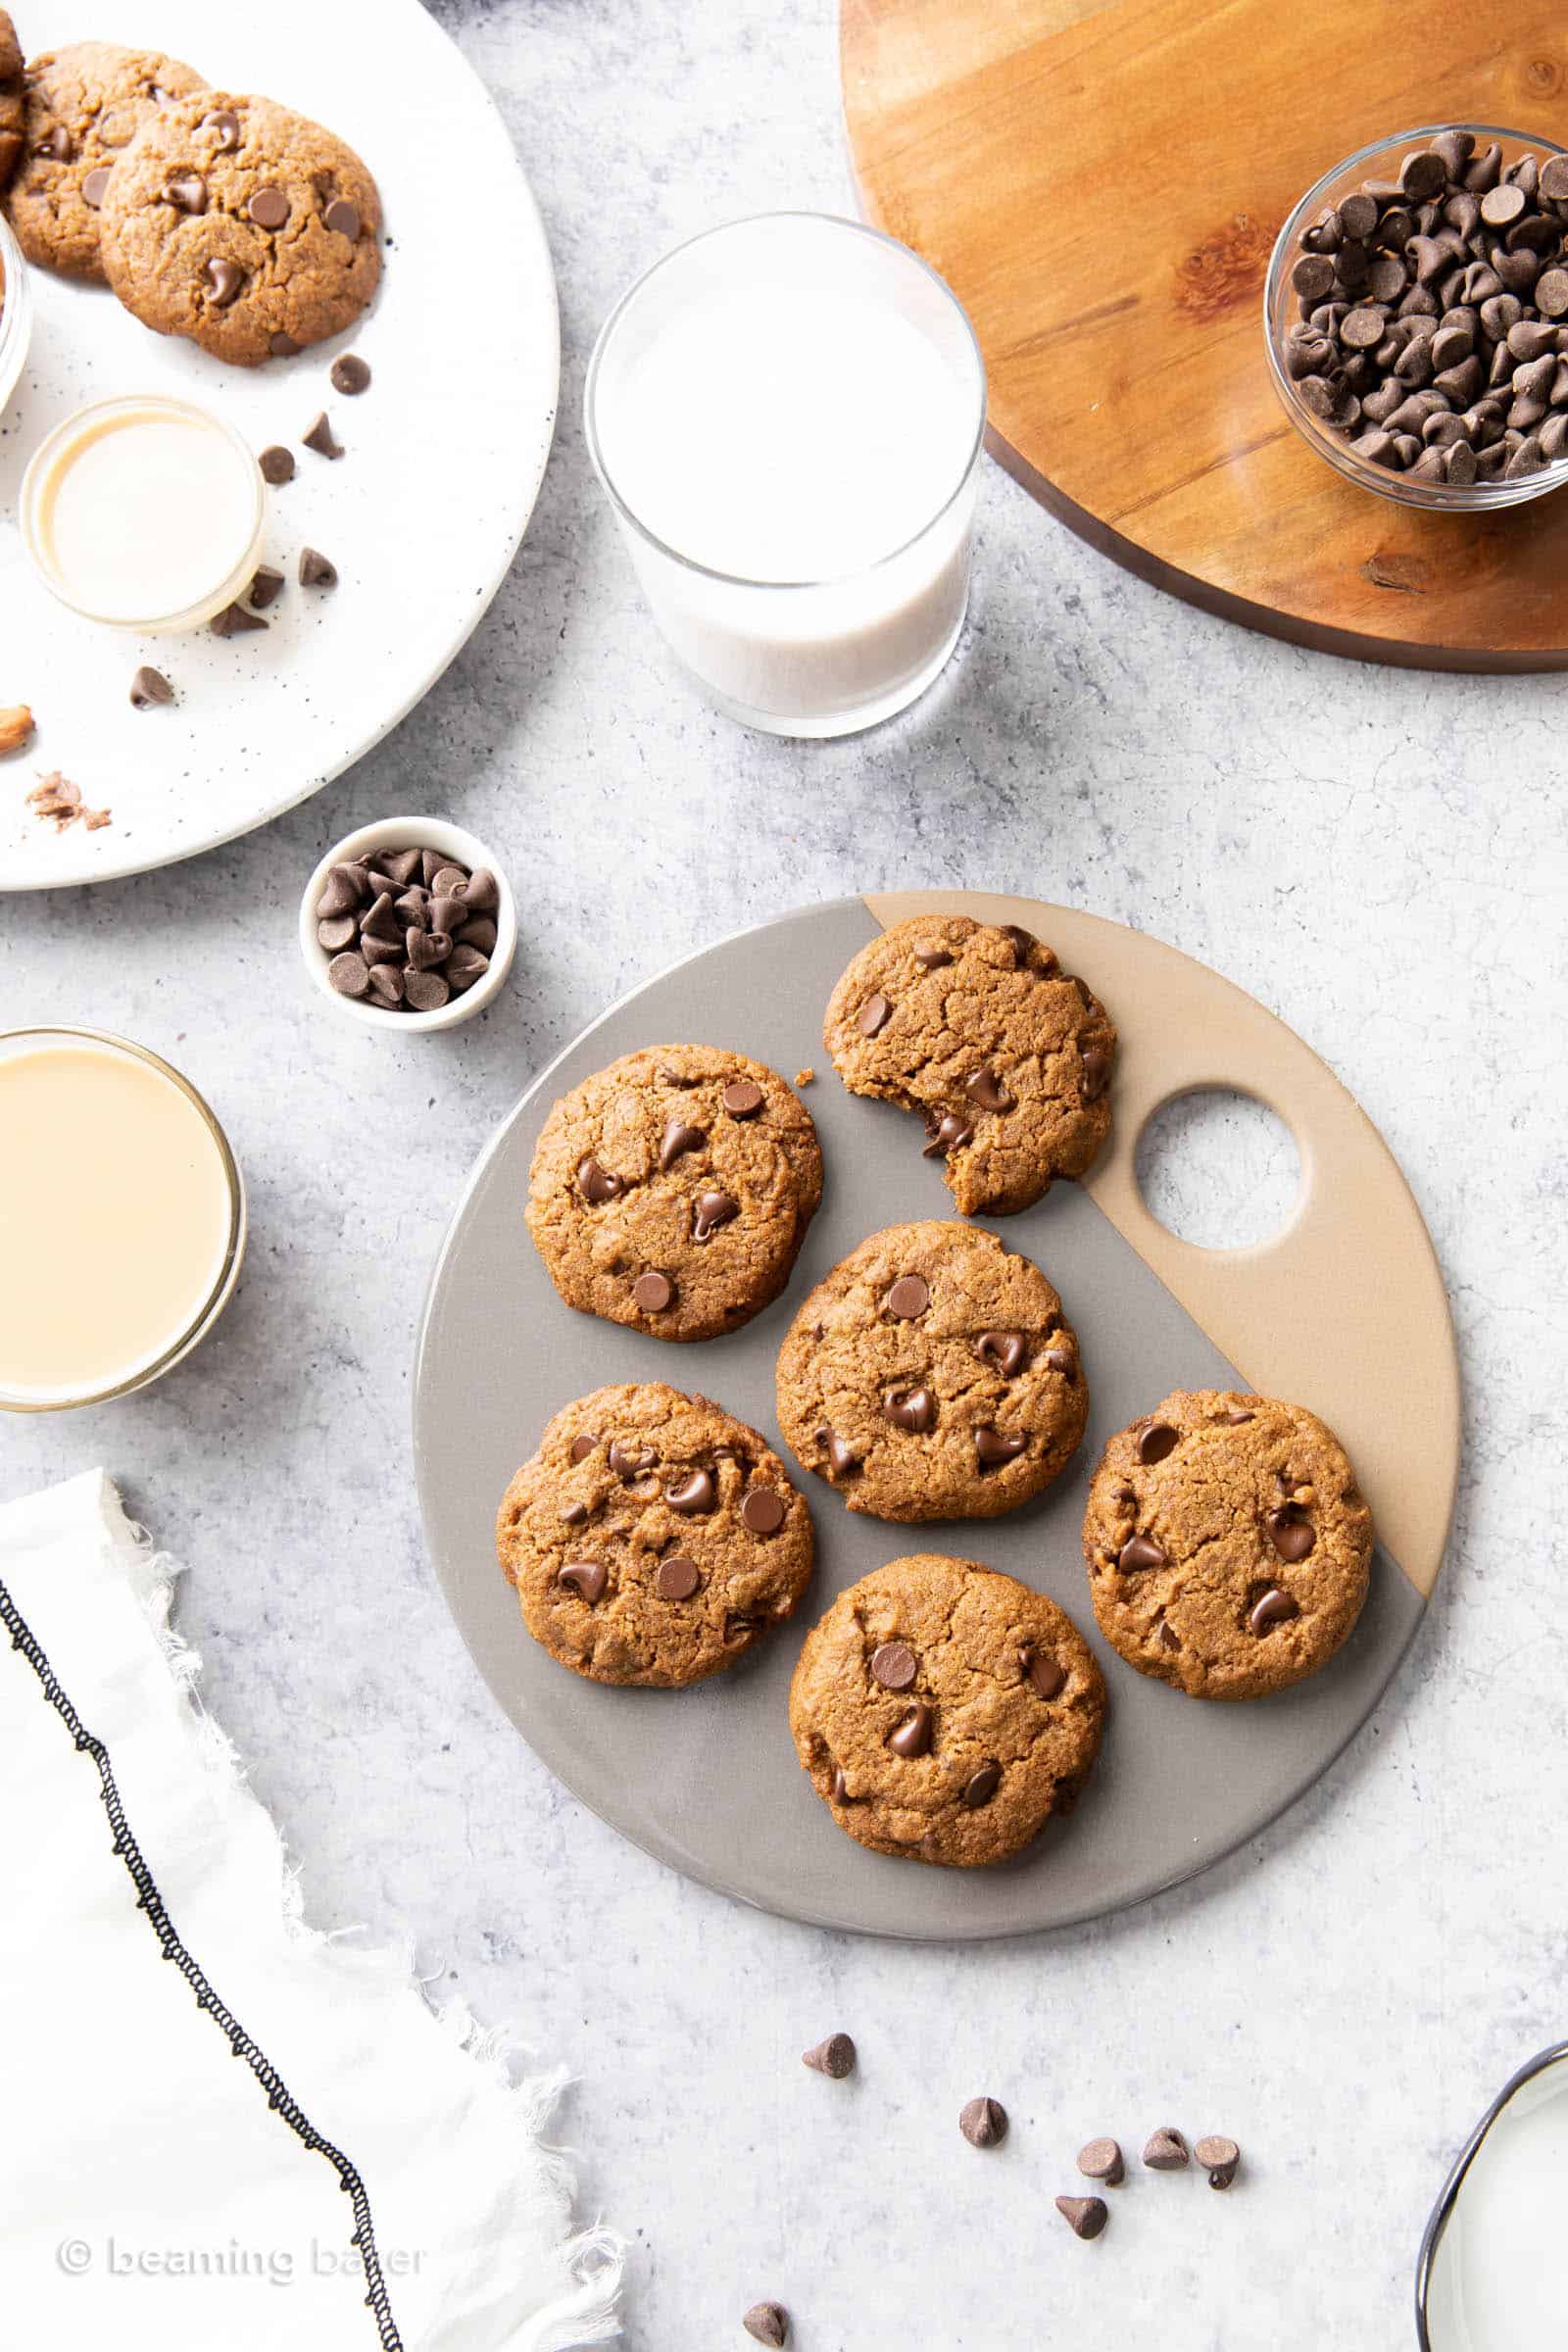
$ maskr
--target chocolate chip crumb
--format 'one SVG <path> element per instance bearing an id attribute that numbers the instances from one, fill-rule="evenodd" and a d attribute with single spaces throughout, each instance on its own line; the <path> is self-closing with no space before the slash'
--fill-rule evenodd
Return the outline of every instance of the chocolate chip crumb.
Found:
<path id="1" fill-rule="evenodd" d="M 1207 2172 L 1210 2187 L 1221 2191 L 1229 2188 L 1235 2178 L 1240 2162 L 1239 2145 L 1226 2135 L 1206 2135 L 1196 2142 L 1193 2153 L 1198 2164 Z"/>
<path id="2" fill-rule="evenodd" d="M 356 354 L 347 353 L 340 356 L 333 364 L 329 372 L 332 387 L 343 395 L 352 397 L 365 393 L 371 380 L 371 371 L 368 364 Z"/>
<path id="3" fill-rule="evenodd" d="M 236 601 L 220 611 L 209 623 L 212 633 L 224 638 L 244 633 L 267 629 L 270 624 Z"/>
<path id="4" fill-rule="evenodd" d="M 1095 2239 L 1104 2230 L 1108 2217 L 1108 2209 L 1103 2200 L 1097 2196 L 1083 2197 L 1059 2195 L 1054 2199 L 1056 2209 L 1067 2222 L 1076 2236 L 1083 2240 Z"/>
<path id="5" fill-rule="evenodd" d="M 1000 2102 L 990 2096 L 977 2096 L 966 2103 L 960 2112 L 959 2129 L 966 2140 L 978 2148 L 987 2148 L 1001 2143 L 1006 2137 L 1008 2123 L 1006 2112 Z"/>
<path id="6" fill-rule="evenodd" d="M 1124 2158 L 1119 2144 L 1113 2137 L 1102 2136 L 1093 2139 L 1080 2150 L 1077 2160 L 1077 2168 L 1086 2177 L 1112 2186 L 1120 2184 L 1125 2177 Z"/>
<path id="7" fill-rule="evenodd" d="M 169 705 L 174 701 L 173 689 L 162 672 L 144 664 L 134 673 L 129 692 L 129 699 L 133 709 L 144 710 L 155 705 Z"/>
<path id="8" fill-rule="evenodd" d="M 788 2342 L 790 2328 L 789 2315 L 785 2307 L 775 2301 L 764 2301 L 753 2306 L 744 2316 L 743 2327 L 755 2340 L 776 2352 Z"/>
<path id="9" fill-rule="evenodd" d="M 1172 2171 L 1185 2168 L 1189 2162 L 1189 2154 L 1184 2138 L 1178 2130 L 1168 2127 L 1157 2130 L 1150 2138 L 1143 2151 L 1143 2161 L 1146 2167 L 1158 2171 Z"/>
<path id="10" fill-rule="evenodd" d="M 808 2067 L 834 2080 L 844 2080 L 854 2071 L 857 2060 L 856 2046 L 850 2034 L 840 2032 L 832 2034 L 804 2054 L 803 2063 Z"/>
<path id="11" fill-rule="evenodd" d="M 326 459 L 335 460 L 344 454 L 343 447 L 335 440 L 327 414 L 322 411 L 302 437 L 303 445 Z"/>
<path id="12" fill-rule="evenodd" d="M 257 610 L 264 610 L 271 605 L 283 589 L 285 583 L 283 571 L 273 566 L 263 564 L 253 576 L 248 593 L 250 604 Z"/>
<path id="13" fill-rule="evenodd" d="M 299 581 L 302 587 L 329 590 L 335 587 L 338 581 L 337 569 L 331 561 L 313 548 L 307 547 L 301 551 L 298 569 Z"/>
<path id="14" fill-rule="evenodd" d="M 297 470 L 297 463 L 291 451 L 279 445 L 271 445 L 261 453 L 259 464 L 265 479 L 272 486 L 280 486 L 293 479 Z"/>

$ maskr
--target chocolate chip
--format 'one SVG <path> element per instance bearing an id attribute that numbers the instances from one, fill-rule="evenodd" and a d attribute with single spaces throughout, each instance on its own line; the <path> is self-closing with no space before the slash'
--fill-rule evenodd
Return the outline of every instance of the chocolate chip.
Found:
<path id="1" fill-rule="evenodd" d="M 112 167 L 100 166 L 86 173 L 80 184 L 80 193 L 84 202 L 93 209 L 100 209 L 108 187 Z"/>
<path id="2" fill-rule="evenodd" d="M 260 611 L 271 606 L 285 585 L 283 571 L 263 564 L 253 576 L 247 592 L 251 605 Z"/>
<path id="3" fill-rule="evenodd" d="M 267 629 L 268 623 L 236 601 L 220 611 L 209 623 L 212 633 L 224 638 L 243 633 Z"/>
<path id="4" fill-rule="evenodd" d="M 1031 952 L 1038 944 L 1034 936 L 1021 926 L 1011 925 L 1003 925 L 998 927 L 1003 937 L 1007 940 L 1012 949 L 1016 969 L 1028 966 Z"/>
<path id="5" fill-rule="evenodd" d="M 298 567 L 298 580 L 304 588 L 330 590 L 337 585 L 338 573 L 331 562 L 313 548 L 307 547 L 301 551 Z"/>
<path id="6" fill-rule="evenodd" d="M 1311 1524 L 1294 1504 L 1288 1504 L 1266 1513 L 1265 1522 L 1273 1545 L 1280 1559 L 1288 1564 L 1296 1564 L 1309 1555 L 1315 1547 L 1315 1532 Z"/>
<path id="7" fill-rule="evenodd" d="M 968 2101 L 960 2111 L 959 2128 L 962 2134 L 971 2145 L 980 2148 L 995 2146 L 1005 2138 L 1008 2127 L 1007 2113 L 1000 2102 L 989 2096 L 978 2096 Z"/>
<path id="8" fill-rule="evenodd" d="M 156 705 L 169 705 L 174 700 L 173 689 L 164 674 L 155 668 L 143 664 L 135 671 L 129 692 L 129 699 L 133 708 L 143 710 Z"/>
<path id="9" fill-rule="evenodd" d="M 864 1002 L 858 1015 L 857 1024 L 860 1034 L 867 1039 L 874 1038 L 890 1019 L 893 1007 L 887 999 L 879 994 L 873 994 Z"/>
<path id="10" fill-rule="evenodd" d="M 489 967 L 489 957 L 470 946 L 453 945 L 443 969 L 449 984 L 457 994 L 472 987 Z"/>
<path id="11" fill-rule="evenodd" d="M 393 961 L 379 961 L 371 964 L 369 976 L 369 994 L 384 1009 L 394 1009 L 406 1001 L 407 974 Z"/>
<path id="12" fill-rule="evenodd" d="M 1023 1433 L 1002 1432 L 990 1425 L 981 1425 L 974 1433 L 975 1450 L 981 1470 L 999 1466 L 1016 1457 L 1024 1451 L 1027 1445 L 1027 1438 Z"/>
<path id="13" fill-rule="evenodd" d="M 570 1561 L 561 1568 L 557 1581 L 575 1590 L 583 1600 L 591 1605 L 602 1597 L 608 1583 L 608 1569 L 603 1563 L 596 1561 Z"/>
<path id="14" fill-rule="evenodd" d="M 357 207 L 349 199 L 337 198 L 328 204 L 323 217 L 325 228 L 352 241 L 357 240 L 361 232 L 361 217 Z"/>
<path id="15" fill-rule="evenodd" d="M 1076 1376 L 1076 1359 L 1071 1351 L 1063 1348 L 1054 1348 L 1046 1351 L 1042 1360 L 1048 1368 L 1070 1381 Z"/>
<path id="16" fill-rule="evenodd" d="M 1154 1570 L 1167 1564 L 1167 1556 L 1160 1545 L 1153 1539 L 1144 1535 L 1135 1535 L 1122 1546 L 1116 1563 L 1123 1574 L 1133 1574 Z"/>
<path id="17" fill-rule="evenodd" d="M 219 152 L 230 152 L 238 146 L 240 137 L 240 124 L 237 116 L 229 110 L 219 110 L 205 117 L 198 127 L 206 136 L 207 142 Z"/>
<path id="18" fill-rule="evenodd" d="M 165 182 L 162 192 L 163 199 L 185 216 L 198 217 L 206 213 L 208 204 L 208 192 L 205 180 L 194 172 L 172 176 Z"/>
<path id="19" fill-rule="evenodd" d="M 999 1113 L 1007 1111 L 1015 1107 L 1015 1101 L 992 1070 L 983 1067 L 971 1075 L 965 1082 L 963 1090 L 968 1098 L 987 1112 Z"/>
<path id="20" fill-rule="evenodd" d="M 576 1464 L 587 1458 L 596 1450 L 599 1441 L 595 1436 L 583 1434 L 573 1439 L 569 1451 L 569 1458 L 572 1464 Z"/>
<path id="21" fill-rule="evenodd" d="M 1084 2176 L 1111 2186 L 1121 2184 L 1125 2176 L 1124 2158 L 1118 2142 L 1108 2135 L 1092 2139 L 1080 2151 L 1077 2158 L 1077 2167 Z"/>
<path id="22" fill-rule="evenodd" d="M 986 1331 L 974 1342 L 974 1351 L 978 1357 L 999 1372 L 1003 1378 L 1010 1380 L 1026 1367 L 1028 1359 L 1028 1343 L 1026 1335 L 1019 1331 Z"/>
<path id="23" fill-rule="evenodd" d="M 916 943 L 912 950 L 914 959 L 924 968 L 928 970 L 945 967 L 952 964 L 954 957 L 945 945 L 937 942 Z"/>
<path id="24" fill-rule="evenodd" d="M 274 231 L 282 227 L 288 220 L 290 209 L 288 201 L 281 191 L 271 185 L 260 188 L 250 197 L 247 207 L 248 216 L 254 223 L 270 231 Z"/>
<path id="25" fill-rule="evenodd" d="M 1168 1651 L 1177 1651 L 1182 1647 L 1179 1638 L 1165 1621 L 1161 1620 L 1158 1627 L 1158 1639 L 1161 1647 Z"/>
<path id="26" fill-rule="evenodd" d="M 590 1515 L 588 1506 L 580 1501 L 572 1501 L 563 1506 L 560 1513 L 561 1522 L 572 1527 L 578 1527 L 587 1524 Z"/>
<path id="27" fill-rule="evenodd" d="M 923 1386 L 906 1391 L 892 1391 L 884 1397 L 882 1409 L 885 1418 L 896 1427 L 913 1434 L 926 1434 L 935 1426 L 937 1418 L 936 1400 L 929 1390 Z"/>
<path id="28" fill-rule="evenodd" d="M 689 1598 L 698 1589 L 700 1577 L 696 1563 L 684 1555 L 676 1554 L 662 1560 L 656 1573 L 655 1585 L 659 1597 L 670 1601 L 680 1601 Z"/>
<path id="29" fill-rule="evenodd" d="M 367 993 L 369 983 L 368 969 L 363 957 L 356 953 L 343 953 L 334 956 L 328 966 L 328 981 L 334 991 L 351 998 L 361 998 Z"/>
<path id="30" fill-rule="evenodd" d="M 633 1304 L 643 1313 L 658 1313 L 668 1307 L 674 1298 L 674 1285 L 668 1276 L 658 1270 L 648 1270 L 638 1277 L 632 1288 Z"/>
<path id="31" fill-rule="evenodd" d="M 1001 1764 L 989 1759 L 969 1779 L 962 1791 L 961 1800 L 966 1809 L 977 1810 L 988 1804 L 1000 1787 L 1003 1778 Z"/>
<path id="32" fill-rule="evenodd" d="M 816 1441 L 826 1450 L 830 1471 L 839 1476 L 846 1476 L 856 1468 L 858 1458 L 844 1439 L 831 1427 L 824 1426 L 816 1432 Z"/>
<path id="33" fill-rule="evenodd" d="M 33 147 L 32 154 L 39 158 L 63 163 L 71 160 L 74 152 L 70 130 L 63 124 L 57 124 Z"/>
<path id="34" fill-rule="evenodd" d="M 357 397 L 368 388 L 371 380 L 371 371 L 368 364 L 356 354 L 346 353 L 335 360 L 329 371 L 329 379 L 334 389 L 344 396 Z"/>
<path id="35" fill-rule="evenodd" d="M 282 358 L 297 356 L 303 348 L 302 344 L 284 330 L 274 330 L 269 337 L 269 348 L 271 356 Z"/>
<path id="36" fill-rule="evenodd" d="M 762 1485 L 751 1489 L 744 1497 L 740 1512 L 742 1524 L 752 1533 L 761 1536 L 774 1535 L 783 1524 L 786 1516 L 786 1504 L 776 1490 Z"/>
<path id="37" fill-rule="evenodd" d="M 468 918 L 453 934 L 456 944 L 471 946 L 488 957 L 497 944 L 498 930 L 496 922 L 486 914 Z"/>
<path id="38" fill-rule="evenodd" d="M 331 867 L 316 909 L 318 916 L 331 917 L 359 908 L 366 894 L 366 881 L 362 870 L 352 864 L 340 863 Z"/>
<path id="39" fill-rule="evenodd" d="M 1077 2237 L 1085 2241 L 1095 2239 L 1104 2230 L 1108 2217 L 1108 2209 L 1103 2200 L 1097 2196 L 1082 2197 L 1058 2194 L 1054 2200 L 1056 2210 L 1062 2215 Z"/>
<path id="40" fill-rule="evenodd" d="M 317 937 L 321 948 L 331 956 L 352 947 L 358 930 L 358 923 L 353 913 L 318 920 L 317 927 Z"/>
<path id="41" fill-rule="evenodd" d="M 245 284 L 245 273 L 234 262 L 222 257 L 213 257 L 207 262 L 205 271 L 207 290 L 212 307 L 219 310 L 226 309 L 237 299 Z"/>
<path id="42" fill-rule="evenodd" d="M 932 1745 L 934 1726 L 934 1711 L 924 1701 L 916 1701 L 890 1736 L 887 1743 L 895 1753 L 906 1759 L 914 1759 L 926 1754 Z"/>
<path id="43" fill-rule="evenodd" d="M 717 1190 L 707 1190 L 698 1195 L 693 1213 L 693 1240 L 700 1244 L 708 1243 L 716 1231 L 736 1218 L 740 1212 L 739 1203 L 731 1194 Z"/>
<path id="44" fill-rule="evenodd" d="M 1023 1675 L 1041 1700 L 1048 1701 L 1059 1694 L 1068 1679 L 1066 1670 L 1055 1657 L 1043 1653 L 1028 1645 L 1019 1651 L 1019 1662 Z"/>
<path id="45" fill-rule="evenodd" d="M 606 1168 L 590 1154 L 579 1161 L 575 1172 L 576 1188 L 580 1197 L 591 1205 L 598 1205 L 619 1197 L 625 1188 L 621 1178 Z"/>
<path id="46" fill-rule="evenodd" d="M 707 1140 L 706 1131 L 673 1118 L 666 1126 L 660 1146 L 659 1164 L 662 1171 L 667 1172 L 683 1154 L 703 1147 Z"/>
<path id="47" fill-rule="evenodd" d="M 752 1117 L 761 1108 L 764 1099 L 762 1087 L 748 1078 L 730 1082 L 723 1089 L 720 1100 L 726 1112 L 738 1120 Z"/>
<path id="48" fill-rule="evenodd" d="M 1152 1466 L 1168 1457 L 1175 1449 L 1179 1442 L 1179 1432 L 1168 1424 L 1155 1422 L 1146 1426 L 1139 1439 L 1137 1448 L 1140 1460 L 1143 1464 Z"/>
<path id="49" fill-rule="evenodd" d="M 657 1456 L 653 1448 L 633 1446 L 620 1440 L 615 1440 L 609 1446 L 608 1464 L 613 1475 L 629 1482 L 644 1475 L 656 1466 Z"/>
<path id="50" fill-rule="evenodd" d="M 912 1320 L 924 1313 L 930 1302 L 929 1287 L 924 1278 L 915 1273 L 899 1277 L 888 1290 L 884 1303 L 890 1313 L 900 1319 Z"/>
<path id="51" fill-rule="evenodd" d="M 457 894 L 470 911 L 481 914 L 498 909 L 500 903 L 500 887 L 496 875 L 485 867 L 476 867 L 460 885 Z"/>
<path id="52" fill-rule="evenodd" d="M 832 2034 L 804 2054 L 803 2063 L 808 2068 L 834 2080 L 844 2080 L 855 2070 L 857 2054 L 855 2042 L 848 2034 L 840 2032 Z"/>
<path id="53" fill-rule="evenodd" d="M 899 1692 L 911 1687 L 917 1674 L 917 1660 L 911 1648 L 906 1643 L 895 1642 L 882 1644 L 871 1654 L 870 1669 L 873 1677 L 883 1688 Z"/>
<path id="54" fill-rule="evenodd" d="M 1227 2190 L 1235 2179 L 1240 2162 L 1240 2149 L 1235 2140 L 1223 2135 L 1206 2135 L 1196 2142 L 1193 2153 L 1198 2164 L 1208 2172 L 1209 2186 L 1216 2190 Z"/>
<path id="55" fill-rule="evenodd" d="M 1250 1611 L 1248 1621 L 1250 1631 L 1260 1638 L 1276 1626 L 1296 1618 L 1299 1613 L 1299 1606 L 1294 1597 L 1282 1588 L 1270 1587 L 1262 1592 Z"/>
<path id="56" fill-rule="evenodd" d="M 831 1787 L 833 1800 L 837 1803 L 842 1804 L 852 1801 L 847 1780 L 841 1766 L 835 1764 L 832 1776 Z"/>
<path id="57" fill-rule="evenodd" d="M 666 1498 L 669 1508 L 682 1515 L 709 1514 L 715 1508 L 717 1497 L 715 1483 L 710 1471 L 699 1469 L 691 1472 L 676 1485 L 668 1489 Z"/>
<path id="58" fill-rule="evenodd" d="M 928 1140 L 922 1151 L 922 1156 L 930 1158 L 947 1156 L 952 1151 L 961 1148 L 973 1139 L 973 1127 L 956 1113 L 947 1113 L 935 1124 L 927 1123 Z"/>
<path id="59" fill-rule="evenodd" d="M 271 445 L 262 452 L 259 463 L 265 479 L 273 486 L 281 486 L 293 478 L 297 469 L 295 458 L 290 450 L 278 445 Z"/>
<path id="60" fill-rule="evenodd" d="M 1150 2138 L 1143 2151 L 1143 2161 L 1146 2167 L 1158 2171 L 1172 2171 L 1185 2168 L 1189 2161 L 1188 2149 L 1181 2133 L 1172 2127 L 1157 2130 Z"/>
<path id="61" fill-rule="evenodd" d="M 774 2301 L 764 2301 L 753 2306 L 744 2316 L 743 2327 L 754 2339 L 776 2352 L 788 2342 L 790 2325 L 789 2316 L 786 2308 Z"/>
<path id="62" fill-rule="evenodd" d="M 1251 1422 L 1255 1415 L 1250 1410 L 1238 1408 L 1230 1408 L 1223 1416 L 1226 1426 L 1239 1426 Z"/>
<path id="63" fill-rule="evenodd" d="M 439 1009 L 448 1003 L 451 991 L 446 980 L 438 971 L 409 971 L 405 981 L 405 992 L 408 1003 L 414 1010 L 421 1012 Z"/>
<path id="64" fill-rule="evenodd" d="M 324 458 L 336 460 L 344 454 L 343 448 L 335 441 L 327 414 L 321 411 L 302 437 L 303 445 Z"/>
<path id="65" fill-rule="evenodd" d="M 1537 306 L 1544 317 L 1556 320 L 1568 314 L 1568 270 L 1553 269 L 1544 272 L 1537 281 L 1535 288 L 1535 298 Z"/>

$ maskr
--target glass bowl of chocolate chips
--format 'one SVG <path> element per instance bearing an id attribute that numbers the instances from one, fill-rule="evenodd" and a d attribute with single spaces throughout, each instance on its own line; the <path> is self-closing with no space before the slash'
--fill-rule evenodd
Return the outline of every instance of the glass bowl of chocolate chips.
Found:
<path id="1" fill-rule="evenodd" d="M 1458 512 L 1521 504 L 1568 483 L 1568 152 L 1550 141 L 1486 123 L 1416 128 L 1363 148 L 1320 178 L 1287 219 L 1274 248 L 1265 290 L 1266 344 L 1274 382 L 1289 416 L 1321 456 L 1358 485 L 1408 506 Z"/>

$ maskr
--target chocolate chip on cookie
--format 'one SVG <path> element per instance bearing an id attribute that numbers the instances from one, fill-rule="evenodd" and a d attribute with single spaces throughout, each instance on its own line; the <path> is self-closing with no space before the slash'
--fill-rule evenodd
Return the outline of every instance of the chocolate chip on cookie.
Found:
<path id="1" fill-rule="evenodd" d="M 0 185 L 12 178 L 4 209 L 27 260 L 71 276 L 102 280 L 108 272 L 102 250 L 111 174 L 128 155 L 140 131 L 168 106 L 202 88 L 202 78 L 192 69 L 159 52 L 87 41 L 41 54 L 27 65 L 23 84 L 22 153 L 13 157 L 9 175 L 2 161 L 15 109 L 0 56 Z"/>
<path id="2" fill-rule="evenodd" d="M 970 1562 L 926 1553 L 893 1561 L 843 1592 L 806 1639 L 790 1689 L 790 1723 L 801 1763 L 841 1829 L 873 1850 L 936 1864 L 974 1866 L 1001 1860 L 1027 1845 L 1051 1815 L 1072 1804 L 1100 1748 L 1104 1688 L 1094 1657 L 1064 1613 L 1043 1594 Z M 1045 1696 L 1024 1664 L 1035 1655 L 1059 1661 L 1063 1679 Z"/>
<path id="3" fill-rule="evenodd" d="M 1084 1435 L 1089 1397 L 1074 1336 L 1057 1294 L 1040 1270 L 986 1230 L 949 1220 L 893 1227 L 873 1236 L 831 1271 L 801 1306 L 780 1351 L 776 1382 L 780 1427 L 801 1463 L 837 1488 L 850 1509 L 896 1521 L 1000 1515 L 1031 1497 L 1060 1474 Z"/>
<path id="4" fill-rule="evenodd" d="M 946 1180 L 963 1213 L 1017 1211 L 1039 1199 L 1054 1178 L 1084 1175 L 1110 1131 L 1107 1090 L 1117 1033 L 1104 1009 L 1082 982 L 1063 972 L 1054 952 L 1018 926 L 982 925 L 967 915 L 914 918 L 891 927 L 856 956 L 832 993 L 823 1041 L 849 1090 L 890 1101 L 924 1116 L 927 1155 L 942 1159 Z"/>
<path id="5" fill-rule="evenodd" d="M 350 325 L 371 300 L 380 278 L 380 204 L 374 181 L 361 160 L 329 130 L 267 99 L 203 91 L 178 95 L 147 118 L 117 162 L 98 219 L 104 275 L 126 308 L 157 331 L 188 338 L 219 359 L 250 368 L 296 352 Z"/>
<path id="6" fill-rule="evenodd" d="M 1095 1611 L 1102 1632 L 1128 1663 L 1198 1697 L 1247 1700 L 1306 1679 L 1324 1665 L 1352 1631 L 1367 1592 L 1373 1538 L 1371 1519 L 1342 1446 L 1326 1426 L 1305 1408 L 1250 1395 L 1175 1392 L 1151 1414 L 1111 1439 L 1093 1479 L 1084 1522 L 1084 1549 Z"/>
<path id="7" fill-rule="evenodd" d="M 677 1341 L 698 1341 L 737 1328 L 770 1302 L 784 1287 L 821 1195 L 822 1162 L 812 1120 L 779 1074 L 735 1053 L 700 1046 L 669 1046 L 634 1054 L 588 1078 L 552 1107 L 541 1133 L 531 1168 L 527 1225 L 557 1288 L 569 1305 Z"/>
<path id="8" fill-rule="evenodd" d="M 531 1635 L 562 1664 L 590 1680 L 619 1686 L 685 1687 L 727 1667 L 793 1612 L 812 1574 L 813 1541 L 808 1511 L 761 1436 L 706 1398 L 687 1396 L 661 1382 L 605 1388 L 567 1406 L 549 1423 L 535 1456 L 515 1474 L 496 1521 L 498 1555 Z M 767 1525 L 760 1529 L 746 1506 L 759 1493 L 768 1497 Z"/>

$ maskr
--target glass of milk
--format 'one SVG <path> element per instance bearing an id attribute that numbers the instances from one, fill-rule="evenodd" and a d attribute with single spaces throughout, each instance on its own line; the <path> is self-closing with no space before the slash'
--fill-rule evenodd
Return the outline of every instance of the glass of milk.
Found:
<path id="1" fill-rule="evenodd" d="M 710 702 L 746 725 L 792 737 L 837 736 L 868 726 L 906 707 L 936 678 L 954 649 L 964 618 L 986 400 L 985 368 L 968 318 L 943 280 L 907 248 L 855 221 L 791 212 L 746 220 L 701 234 L 655 265 L 621 300 L 598 337 L 584 395 L 587 442 L 654 616 L 678 659 Z"/>
<path id="2" fill-rule="evenodd" d="M 1564 2218 L 1568 2213 L 1568 2043 L 1558 2043 L 1520 2068 L 1474 2131 L 1452 2170 L 1427 2228 L 1417 2272 L 1417 2340 L 1421 2352 L 1540 2352 L 1568 2344 L 1568 2253 L 1564 2247 Z"/>

